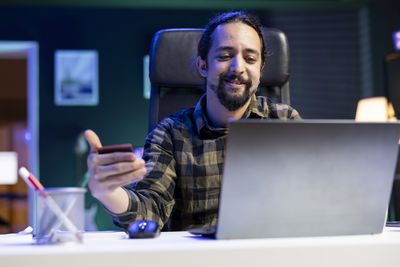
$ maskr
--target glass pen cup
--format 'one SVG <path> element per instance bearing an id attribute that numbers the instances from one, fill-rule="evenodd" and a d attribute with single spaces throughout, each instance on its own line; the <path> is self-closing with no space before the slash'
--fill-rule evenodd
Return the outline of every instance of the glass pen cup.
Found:
<path id="1" fill-rule="evenodd" d="M 47 189 L 35 192 L 36 196 L 35 227 L 34 226 L 33 236 L 37 244 L 43 244 L 69 242 L 77 242 L 82 241 L 77 239 L 78 233 L 79 235 L 84 231 L 85 223 L 85 208 L 84 208 L 86 188 L 70 187 L 59 187 L 55 188 L 47 188 Z"/>

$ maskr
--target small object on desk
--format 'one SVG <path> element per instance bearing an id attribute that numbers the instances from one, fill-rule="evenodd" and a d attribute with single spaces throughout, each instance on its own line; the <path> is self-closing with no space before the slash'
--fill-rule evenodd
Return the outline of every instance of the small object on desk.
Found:
<path id="1" fill-rule="evenodd" d="M 28 235 L 33 233 L 33 228 L 31 226 L 27 226 L 24 230 L 19 231 L 17 234 L 22 235 Z"/>
<path id="2" fill-rule="evenodd" d="M 159 227 L 157 222 L 148 220 L 140 220 L 138 221 L 132 222 L 128 228 L 129 238 L 152 238 L 157 237 L 160 233 Z"/>
<path id="3" fill-rule="evenodd" d="M 190 229 L 189 232 L 190 233 L 194 235 L 200 235 L 203 237 L 215 238 L 216 234 L 217 226 L 217 224 L 213 225 L 204 227 Z"/>

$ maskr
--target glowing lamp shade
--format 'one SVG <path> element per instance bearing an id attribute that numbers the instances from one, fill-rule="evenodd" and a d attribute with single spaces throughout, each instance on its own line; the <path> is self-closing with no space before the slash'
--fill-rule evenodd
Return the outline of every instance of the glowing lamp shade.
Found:
<path id="1" fill-rule="evenodd" d="M 357 105 L 356 116 L 355 121 L 373 122 L 380 122 L 393 121 L 397 121 L 397 119 L 393 107 L 392 103 L 388 102 L 387 97 L 370 97 L 372 98 L 367 98 L 359 100 Z"/>
<path id="2" fill-rule="evenodd" d="M 387 113 L 388 100 L 384 97 L 372 97 L 374 98 L 369 98 L 363 99 L 358 102 L 356 114 L 356 120 L 359 121 L 378 122 L 382 122 L 387 121 L 388 116 Z"/>

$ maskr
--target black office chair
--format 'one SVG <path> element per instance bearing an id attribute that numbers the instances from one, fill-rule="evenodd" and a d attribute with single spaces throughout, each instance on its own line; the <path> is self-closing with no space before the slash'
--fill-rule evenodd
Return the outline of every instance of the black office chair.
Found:
<path id="1" fill-rule="evenodd" d="M 151 91 L 149 125 L 149 131 L 151 131 L 157 123 L 165 117 L 182 109 L 195 105 L 200 97 L 204 92 L 205 81 L 199 74 L 196 67 L 197 45 L 203 31 L 203 29 L 169 29 L 158 31 L 153 38 L 150 53 L 150 71 Z M 265 67 L 262 73 L 258 94 L 267 96 L 273 101 L 290 104 L 289 85 L 289 49 L 287 39 L 284 33 L 278 29 L 268 28 L 263 28 L 263 33 L 267 54 Z"/>

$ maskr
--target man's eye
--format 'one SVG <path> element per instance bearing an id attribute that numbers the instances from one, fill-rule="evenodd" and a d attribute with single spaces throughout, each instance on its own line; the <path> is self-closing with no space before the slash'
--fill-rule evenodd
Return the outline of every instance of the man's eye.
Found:
<path id="1" fill-rule="evenodd" d="M 246 60 L 248 63 L 256 63 L 257 59 L 252 57 L 247 57 Z"/>
<path id="2" fill-rule="evenodd" d="M 231 58 L 230 55 L 220 55 L 216 58 L 218 58 L 218 60 L 224 61 L 225 60 L 229 60 Z"/>

